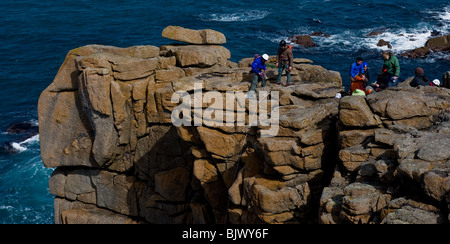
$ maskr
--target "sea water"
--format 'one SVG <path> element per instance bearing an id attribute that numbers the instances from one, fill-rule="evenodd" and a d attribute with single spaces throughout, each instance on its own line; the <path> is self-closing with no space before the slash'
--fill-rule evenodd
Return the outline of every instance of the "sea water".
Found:
<path id="1" fill-rule="evenodd" d="M 232 52 L 231 60 L 237 62 L 243 58 L 265 53 L 275 54 L 280 40 L 287 40 L 291 35 L 308 34 L 318 31 L 329 33 L 330 37 L 312 37 L 318 46 L 313 48 L 294 47 L 294 57 L 312 59 L 315 64 L 340 72 L 345 86 L 349 87 L 348 74 L 350 66 L 359 55 L 368 62 L 372 72 L 376 74 L 382 65 L 380 52 L 387 49 L 376 45 L 380 39 L 390 42 L 396 54 L 423 46 L 433 32 L 450 33 L 450 4 L 447 0 L 379 1 L 360 1 L 326 0 L 304 1 L 286 0 L 270 1 L 245 1 L 165 0 L 94 1 L 82 0 L 75 1 L 61 0 L 38 1 L 32 0 L 3 0 L 0 10 L 0 81 L 2 98 L 0 104 L 0 223 L 53 223 L 53 198 L 48 191 L 48 181 L 53 169 L 48 169 L 43 166 L 40 156 L 38 135 L 11 134 L 6 132 L 9 126 L 16 123 L 37 123 L 37 103 L 40 93 L 51 83 L 69 50 L 89 44 L 99 44 L 126 47 L 137 45 L 162 45 L 174 42 L 161 36 L 162 29 L 171 24 L 196 29 L 215 29 L 225 34 L 228 40 L 224 46 Z M 442 79 L 443 73 L 450 70 L 449 54 L 434 53 L 423 59 L 400 58 L 402 79 L 413 76 L 416 67 L 421 65 L 430 79 Z M 383 30 L 381 35 L 368 37 L 369 32 Z"/>

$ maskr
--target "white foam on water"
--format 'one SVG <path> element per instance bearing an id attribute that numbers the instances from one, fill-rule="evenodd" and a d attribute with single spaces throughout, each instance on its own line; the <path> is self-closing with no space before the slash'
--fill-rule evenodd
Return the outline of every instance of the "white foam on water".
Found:
<path id="1" fill-rule="evenodd" d="M 27 144 L 31 143 L 30 144 L 35 142 L 39 142 L 39 134 L 34 136 L 30 138 L 29 138 L 22 142 L 21 143 Z"/>
<path id="2" fill-rule="evenodd" d="M 366 38 L 364 39 L 362 44 L 369 48 L 374 49 L 387 50 L 390 49 L 386 46 L 381 47 L 377 46 L 378 42 L 382 39 L 388 42 L 392 45 L 392 50 L 396 52 L 402 52 L 425 46 L 424 45 L 431 36 L 431 30 L 420 28 L 421 32 L 415 31 L 404 30 L 400 30 L 396 32 L 390 32 L 388 31 L 380 35 Z"/>
<path id="3" fill-rule="evenodd" d="M 337 34 L 331 34 L 331 36 L 326 38 L 322 37 L 317 38 L 313 37 L 314 41 L 322 48 L 326 48 L 331 51 L 354 52 L 364 50 L 380 50 L 378 51 L 390 50 L 388 46 L 383 46 L 381 47 L 377 45 L 381 39 L 392 44 L 392 50 L 396 53 L 402 53 L 416 48 L 423 47 L 431 36 L 432 30 L 424 25 L 416 29 L 406 30 L 408 29 L 387 30 L 380 35 L 372 36 L 365 36 L 374 29 L 370 29 L 359 31 L 348 30 Z"/>
<path id="4" fill-rule="evenodd" d="M 11 210 L 15 208 L 12 206 L 5 206 L 1 205 L 0 208 L 0 210 Z"/>
<path id="5" fill-rule="evenodd" d="M 35 119 L 31 119 L 33 120 L 30 120 L 30 123 L 35 126 L 39 126 L 39 121 Z"/>
<path id="6" fill-rule="evenodd" d="M 27 150 L 28 148 L 23 146 L 19 143 L 11 143 L 11 145 L 15 151 L 19 152 L 19 153 Z"/>
<path id="7" fill-rule="evenodd" d="M 24 145 L 34 144 L 33 143 L 39 142 L 39 135 L 36 135 L 23 141 L 18 143 L 16 142 L 11 143 L 12 148 L 16 151 L 20 153 L 25 151 L 29 149 Z"/>
<path id="8" fill-rule="evenodd" d="M 450 6 L 445 8 L 444 7 L 444 12 L 440 13 L 439 17 L 444 21 L 446 22 L 450 22 Z"/>
<path id="9" fill-rule="evenodd" d="M 432 16 L 432 17 L 434 21 L 433 25 L 435 25 L 434 29 L 442 34 L 449 34 L 450 30 L 450 6 L 446 6 L 448 7 L 441 8 L 434 10 L 427 10 L 423 12 L 426 14 Z"/>
<path id="10" fill-rule="evenodd" d="M 264 19 L 266 17 L 271 13 L 267 11 L 255 10 L 251 10 L 249 11 L 240 12 L 228 13 L 221 13 L 205 14 L 201 14 L 199 15 L 200 19 L 204 21 L 225 22 L 244 22 L 258 20 Z"/>

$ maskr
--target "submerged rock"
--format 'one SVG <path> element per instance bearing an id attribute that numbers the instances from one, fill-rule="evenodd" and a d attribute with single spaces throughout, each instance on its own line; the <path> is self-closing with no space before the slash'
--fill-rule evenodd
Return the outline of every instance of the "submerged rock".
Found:
<path id="1" fill-rule="evenodd" d="M 386 46 L 390 49 L 392 49 L 392 45 L 388 42 L 382 39 L 377 43 L 377 46 L 381 47 Z"/>
<path id="2" fill-rule="evenodd" d="M 6 132 L 12 134 L 26 134 L 32 136 L 33 136 L 39 133 L 38 129 L 39 129 L 38 125 L 35 124 L 30 122 L 23 122 L 19 123 L 15 123 L 9 126 Z"/>

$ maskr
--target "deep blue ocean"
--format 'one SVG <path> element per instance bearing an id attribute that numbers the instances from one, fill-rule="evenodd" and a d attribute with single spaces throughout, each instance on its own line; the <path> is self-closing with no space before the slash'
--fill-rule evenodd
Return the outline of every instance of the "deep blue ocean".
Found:
<path id="1" fill-rule="evenodd" d="M 330 38 L 314 37 L 317 47 L 311 48 L 294 47 L 294 57 L 310 59 L 328 69 L 339 71 L 348 87 L 348 70 L 355 58 L 361 55 L 368 63 L 372 70 L 379 70 L 381 63 L 380 53 L 384 49 L 376 46 L 380 38 L 389 41 L 396 53 L 423 46 L 433 31 L 450 35 L 450 4 L 448 0 L 417 0 L 407 1 L 393 0 L 385 2 L 367 0 L 361 1 L 335 1 L 327 0 L 305 1 L 286 0 L 270 1 L 246 1 L 152 0 L 103 0 L 91 1 L 85 0 L 69 1 L 3 0 L 0 9 L 0 87 L 2 96 L 0 110 L 0 223 L 29 224 L 53 224 L 53 198 L 48 191 L 48 180 L 53 170 L 44 168 L 41 160 L 38 135 L 31 136 L 26 133 L 7 133 L 8 128 L 14 124 L 21 123 L 37 125 L 37 104 L 40 94 L 52 81 L 69 50 L 89 44 L 99 44 L 126 47 L 137 45 L 165 45 L 173 42 L 160 36 L 167 25 L 179 25 L 187 28 L 200 29 L 212 28 L 226 34 L 227 42 L 224 46 L 232 52 L 232 61 L 237 62 L 241 59 L 259 53 L 276 54 L 278 42 L 295 34 L 310 34 L 317 31 L 330 34 Z M 430 79 L 442 79 L 443 73 L 450 70 L 450 55 L 436 53 L 424 59 L 414 59 L 400 58 L 403 79 L 413 75 L 416 67 L 421 65 Z M 381 36 L 365 37 L 367 33 L 381 29 L 385 30 Z"/>

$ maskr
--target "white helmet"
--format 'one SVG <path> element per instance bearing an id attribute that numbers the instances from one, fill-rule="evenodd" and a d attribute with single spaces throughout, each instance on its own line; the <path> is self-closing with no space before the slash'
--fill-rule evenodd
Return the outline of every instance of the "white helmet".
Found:
<path id="1" fill-rule="evenodd" d="M 263 54 L 262 57 L 265 61 L 268 61 L 269 60 L 269 56 L 267 54 Z"/>
<path id="2" fill-rule="evenodd" d="M 433 84 L 437 86 L 440 86 L 440 81 L 438 79 L 434 79 L 436 80 L 433 80 Z"/>

